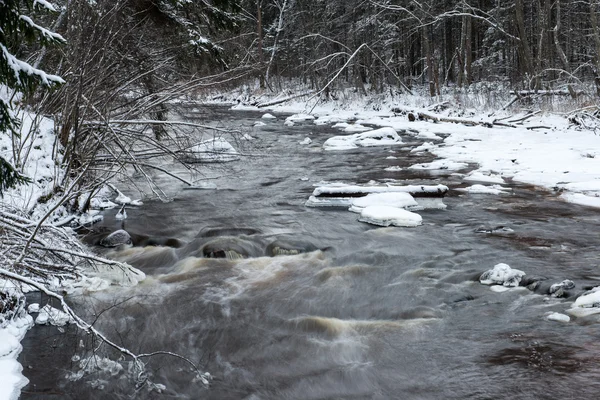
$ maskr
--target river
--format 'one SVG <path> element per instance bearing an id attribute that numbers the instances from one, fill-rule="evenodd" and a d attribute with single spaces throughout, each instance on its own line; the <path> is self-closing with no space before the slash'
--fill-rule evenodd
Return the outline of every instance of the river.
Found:
<path id="1" fill-rule="evenodd" d="M 116 342 L 138 352 L 165 350 L 183 354 L 213 376 L 209 386 L 204 385 L 184 361 L 168 356 L 155 356 L 148 361 L 149 380 L 162 386 L 136 391 L 127 373 L 114 366 L 76 380 L 65 378 L 79 371 L 79 360 L 88 356 L 93 340 L 68 326 L 63 334 L 54 327 L 34 327 L 26 336 L 20 360 L 30 381 L 20 398 L 77 399 L 175 398 L 182 399 L 515 399 L 597 398 L 600 388 L 600 334 L 597 317 L 573 319 L 568 323 L 545 320 L 546 313 L 566 310 L 575 297 L 559 299 L 521 288 L 498 294 L 478 282 L 479 274 L 502 262 L 552 284 L 569 278 L 576 283 L 573 296 L 599 284 L 600 215 L 593 210 L 562 202 L 554 193 L 516 183 L 505 184 L 511 191 L 504 195 L 469 195 L 452 189 L 463 187 L 463 171 L 413 171 L 403 167 L 432 160 L 432 155 L 407 152 L 424 142 L 401 132 L 405 145 L 334 152 L 322 151 L 323 140 L 340 133 L 334 128 L 306 123 L 287 128 L 282 119 L 265 121 L 267 126 L 250 129 L 262 112 L 233 112 L 222 106 L 188 110 L 186 119 L 230 126 L 244 126 L 256 138 L 245 151 L 253 156 L 205 172 L 218 190 L 183 190 L 183 184 L 159 177 L 172 202 L 146 201 L 143 207 L 129 209 L 126 222 L 114 220 L 115 210 L 107 211 L 101 226 L 110 230 L 124 229 L 159 243 L 180 244 L 179 248 L 166 246 L 136 247 L 104 254 L 128 262 L 147 273 L 148 279 L 134 288 L 113 287 L 105 291 L 74 298 L 70 301 Z M 423 225 L 416 228 L 381 228 L 356 221 L 357 215 L 342 209 L 306 208 L 304 202 L 320 181 L 365 182 L 396 179 L 411 184 L 445 184 L 452 190 L 445 199 L 447 210 L 422 210 Z M 222 251 L 245 256 L 241 259 L 207 258 Z M 312 145 L 298 144 L 306 137 L 312 138 Z M 384 171 L 392 165 L 405 168 L 398 171 Z M 291 255 L 270 256 L 282 249 Z"/>

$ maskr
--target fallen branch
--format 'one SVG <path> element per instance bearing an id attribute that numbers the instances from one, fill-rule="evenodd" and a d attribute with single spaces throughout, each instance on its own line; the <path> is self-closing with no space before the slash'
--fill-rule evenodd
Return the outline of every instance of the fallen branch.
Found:
<path id="1" fill-rule="evenodd" d="M 268 102 L 257 104 L 256 107 L 261 108 L 267 107 L 283 103 L 297 98 L 306 96 L 314 94 L 316 92 L 313 90 L 306 92 L 289 96 L 281 99 L 273 100 Z"/>

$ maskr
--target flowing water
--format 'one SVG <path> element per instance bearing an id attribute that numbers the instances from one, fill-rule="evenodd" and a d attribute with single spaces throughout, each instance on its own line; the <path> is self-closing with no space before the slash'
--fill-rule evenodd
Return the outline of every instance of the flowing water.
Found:
<path id="1" fill-rule="evenodd" d="M 600 215 L 593 210 L 560 202 L 553 193 L 522 185 L 508 185 L 513 191 L 506 195 L 468 195 L 452 190 L 445 200 L 447 210 L 422 211 L 423 225 L 417 228 L 381 228 L 357 222 L 357 215 L 342 209 L 316 209 L 303 206 L 315 185 L 322 180 L 365 183 L 372 180 L 398 179 L 407 183 L 446 184 L 452 189 L 462 186 L 461 175 L 448 171 L 383 171 L 387 166 L 405 166 L 434 159 L 431 155 L 408 153 L 423 142 L 405 134 L 402 146 L 324 153 L 320 144 L 339 131 L 309 123 L 286 128 L 280 119 L 250 133 L 257 138 L 247 152 L 254 156 L 209 173 L 219 190 L 182 190 L 182 184 L 164 181 L 173 202 L 147 201 L 143 207 L 129 209 L 124 228 L 135 234 L 133 248 L 108 252 L 109 256 L 128 262 L 147 273 L 147 280 L 134 288 L 115 288 L 74 298 L 72 302 L 118 343 L 138 352 L 165 350 L 182 354 L 213 375 L 209 387 L 202 383 L 184 360 L 160 355 L 149 359 L 150 381 L 167 386 L 161 393 L 144 389 L 136 393 L 129 375 L 113 365 L 75 380 L 65 378 L 79 371 L 79 362 L 96 343 L 72 327 L 62 334 L 54 327 L 34 327 L 25 339 L 21 362 L 30 381 L 21 398 L 99 399 L 142 398 L 222 399 L 513 399 L 597 398 L 600 387 L 600 334 L 598 317 L 579 318 L 567 323 L 547 321 L 544 316 L 551 311 L 564 312 L 577 294 L 599 283 Z M 499 294 L 476 281 L 482 272 L 502 262 L 527 272 L 527 277 L 546 278 L 548 285 L 569 278 L 577 284 L 570 298 L 558 299 L 522 287 Z M 229 111 L 224 108 L 206 108 L 187 112 L 189 120 L 251 126 L 262 113 Z M 113 210 L 107 212 L 102 226 L 114 231 L 123 225 L 112 218 Z M 307 136 L 314 140 L 311 146 L 297 144 Z M 141 246 L 150 243 L 174 246 Z"/>

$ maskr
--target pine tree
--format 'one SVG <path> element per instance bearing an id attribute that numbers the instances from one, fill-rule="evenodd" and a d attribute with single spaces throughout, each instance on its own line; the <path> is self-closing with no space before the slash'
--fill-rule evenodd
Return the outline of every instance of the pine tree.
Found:
<path id="1" fill-rule="evenodd" d="M 17 57 L 25 42 L 36 42 L 43 46 L 64 42 L 63 37 L 35 23 L 33 19 L 27 15 L 37 10 L 56 11 L 53 5 L 46 0 L 0 0 L 0 91 L 6 88 L 30 95 L 38 86 L 51 87 L 65 82 L 60 77 L 48 74 Z M 28 178 L 20 174 L 14 166 L 0 155 L 0 197 L 5 190 L 18 184 L 28 182 Z M 12 111 L 10 101 L 0 96 L 0 134 L 19 135 L 19 124 Z"/>

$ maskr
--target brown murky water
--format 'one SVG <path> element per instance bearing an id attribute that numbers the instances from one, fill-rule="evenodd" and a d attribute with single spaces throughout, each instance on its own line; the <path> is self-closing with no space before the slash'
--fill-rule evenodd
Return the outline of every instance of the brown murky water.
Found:
<path id="1" fill-rule="evenodd" d="M 550 193 L 515 184 L 508 195 L 467 195 L 453 190 L 445 200 L 447 211 L 422 211 L 424 225 L 417 228 L 379 228 L 358 222 L 357 215 L 341 209 L 312 209 L 303 204 L 320 180 L 365 183 L 371 180 L 399 179 L 408 183 L 445 184 L 453 188 L 465 185 L 454 171 L 420 172 L 404 170 L 390 172 L 383 169 L 395 165 L 402 167 L 433 159 L 430 155 L 414 155 L 406 151 L 422 142 L 404 134 L 405 146 L 323 153 L 320 144 L 338 131 L 309 124 L 286 128 L 281 118 L 252 133 L 263 156 L 244 160 L 225 170 L 210 170 L 208 176 L 226 175 L 214 180 L 219 190 L 184 190 L 176 183 L 165 183 L 173 202 L 147 202 L 142 208 L 129 210 L 124 229 L 162 241 L 175 237 L 183 247 L 138 247 L 109 253 L 145 271 L 149 279 L 133 289 L 116 288 L 72 299 L 73 303 L 118 343 L 140 352 L 166 350 L 183 354 L 214 377 L 207 388 L 183 361 L 165 356 L 154 356 L 149 362 L 150 381 L 167 386 L 162 392 L 135 389 L 126 371 L 103 372 L 96 369 L 75 382 L 64 377 L 81 369 L 72 357 L 86 358 L 92 341 L 71 327 L 63 335 L 53 327 L 35 327 L 27 336 L 20 359 L 31 382 L 21 398 L 99 399 L 138 398 L 217 399 L 553 399 L 557 398 L 594 399 L 600 389 L 600 332 L 597 316 L 560 323 L 544 319 L 549 311 L 563 312 L 575 298 L 557 299 L 522 288 L 499 294 L 476 282 L 480 274 L 501 261 L 552 284 L 568 278 L 577 283 L 572 295 L 599 284 L 600 215 L 596 211 L 560 202 Z M 262 113 L 205 108 L 187 117 L 250 126 Z M 122 225 L 107 212 L 103 225 L 113 231 Z M 214 255 L 244 255 L 241 259 L 206 258 Z M 314 142 L 309 147 L 297 143 L 308 135 Z"/>

